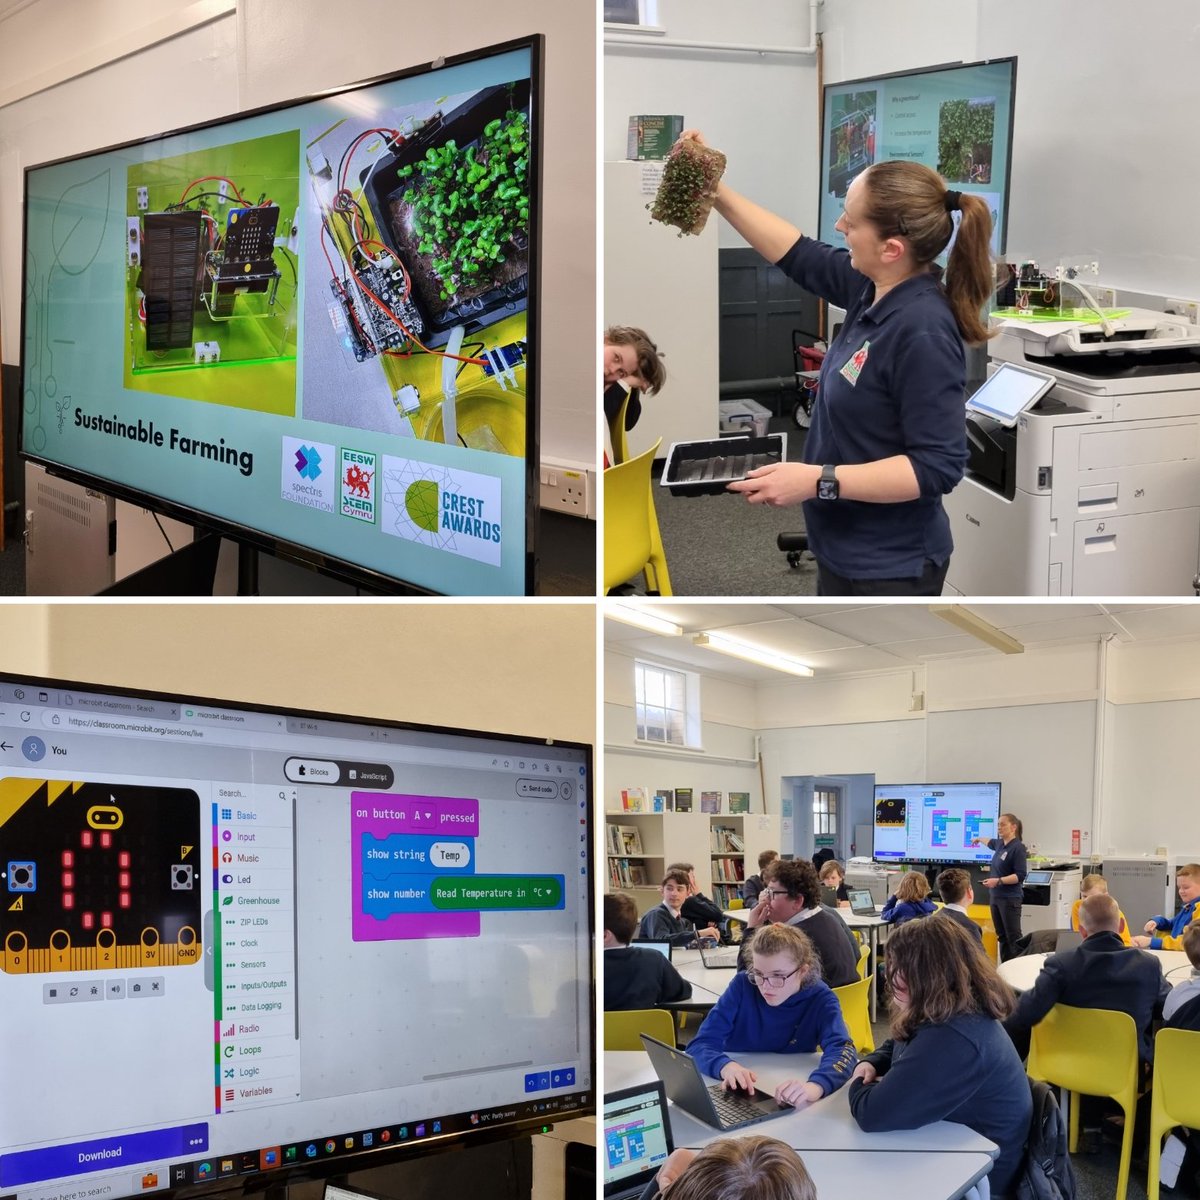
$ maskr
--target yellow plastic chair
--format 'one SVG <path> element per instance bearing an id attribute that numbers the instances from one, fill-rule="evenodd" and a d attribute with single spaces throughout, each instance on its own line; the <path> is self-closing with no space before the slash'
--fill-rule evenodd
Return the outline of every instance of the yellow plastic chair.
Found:
<path id="1" fill-rule="evenodd" d="M 855 1045 L 860 1051 L 869 1053 L 875 1049 L 868 1008 L 870 980 L 861 979 L 855 983 L 832 989 L 839 1002 L 848 1031 Z"/>
<path id="2" fill-rule="evenodd" d="M 645 571 L 647 590 L 661 595 L 672 595 L 670 581 L 653 505 L 650 480 L 650 469 L 661 439 L 644 453 L 604 472 L 604 586 L 606 592 L 630 579 L 640 571 Z"/>
<path id="3" fill-rule="evenodd" d="M 1125 1013 L 1108 1010 L 1080 1008 L 1058 1004 L 1032 1029 L 1027 1071 L 1030 1078 L 1042 1080 L 1071 1092 L 1069 1120 L 1069 1150 L 1077 1151 L 1079 1130 L 1079 1099 L 1082 1094 L 1109 1097 L 1119 1104 L 1125 1115 L 1115 1200 L 1125 1200 L 1129 1173 L 1140 1067 L 1137 1030 L 1133 1018 Z"/>
<path id="4" fill-rule="evenodd" d="M 1200 1076 L 1200 1031 L 1164 1028 L 1156 1036 L 1151 1108 L 1147 1189 L 1148 1200 L 1159 1200 L 1160 1182 L 1160 1162 L 1163 1138 L 1175 1125 L 1200 1130 L 1200 1092 L 1196 1088 L 1196 1081 Z"/>
<path id="5" fill-rule="evenodd" d="M 627 393 L 615 416 L 608 421 L 611 448 L 613 457 L 613 465 L 618 465 L 628 461 L 629 455 L 626 424 L 628 409 L 635 395 L 640 395 L 640 390 L 635 388 Z"/>
<path id="6" fill-rule="evenodd" d="M 647 1009 L 643 1010 L 608 1011 L 603 1014 L 604 1028 L 604 1050 L 633 1050 L 642 1051 L 644 1048 L 639 1035 L 645 1033 L 673 1047 L 676 1043 L 673 1015 L 664 1009 Z"/>
<path id="7" fill-rule="evenodd" d="M 860 980 L 864 980 L 868 979 L 868 962 L 870 955 L 870 950 L 869 945 L 865 943 L 860 944 L 859 960 L 857 965 L 857 969 Z"/>

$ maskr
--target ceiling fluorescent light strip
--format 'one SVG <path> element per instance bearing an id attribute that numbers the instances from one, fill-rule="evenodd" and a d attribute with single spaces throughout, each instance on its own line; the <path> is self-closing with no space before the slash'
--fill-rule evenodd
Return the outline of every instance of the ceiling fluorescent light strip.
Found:
<path id="1" fill-rule="evenodd" d="M 694 635 L 693 640 L 694 644 L 768 668 L 804 677 L 813 677 L 814 669 L 798 660 L 744 643 L 720 634 L 705 631 Z"/>
<path id="2" fill-rule="evenodd" d="M 650 611 L 646 608 L 610 603 L 604 606 L 605 616 L 648 631 L 666 636 L 682 636 L 683 628 L 679 625 Z"/>
<path id="3" fill-rule="evenodd" d="M 929 611 L 977 639 L 1006 654 L 1018 654 L 1024 651 L 1024 645 L 972 611 L 960 605 L 931 605 Z"/>

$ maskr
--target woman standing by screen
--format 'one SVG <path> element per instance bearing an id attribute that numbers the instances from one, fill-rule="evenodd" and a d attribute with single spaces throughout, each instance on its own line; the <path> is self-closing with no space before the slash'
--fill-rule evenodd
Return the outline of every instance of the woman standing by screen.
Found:
<path id="1" fill-rule="evenodd" d="M 871 165 L 850 184 L 836 229 L 845 237 L 846 250 L 804 236 L 796 226 L 719 183 L 714 207 L 753 247 L 802 287 L 846 311 L 844 323 L 825 356 L 802 462 L 770 463 L 729 486 L 752 502 L 779 506 L 803 503 L 808 544 L 818 563 L 818 595 L 940 595 L 954 544 L 941 497 L 961 481 L 967 461 L 964 342 L 981 343 L 989 336 L 982 310 L 994 287 L 990 258 L 991 214 L 983 197 L 951 190 L 933 169 L 912 161 L 887 161 Z M 943 286 L 932 267 L 955 234 Z M 696 130 L 681 135 L 703 141 Z"/>
<path id="2" fill-rule="evenodd" d="M 994 852 L 989 868 L 989 877 L 983 880 L 984 886 L 989 889 L 991 915 L 999 943 L 1000 961 L 1005 961 L 1016 954 L 1015 943 L 1021 936 L 1022 885 L 1027 873 L 1027 851 L 1022 841 L 1023 827 L 1021 821 L 1012 814 L 1006 813 L 999 816 L 997 828 L 1000 836 L 995 839 L 973 838 L 973 845 L 985 845 Z"/>

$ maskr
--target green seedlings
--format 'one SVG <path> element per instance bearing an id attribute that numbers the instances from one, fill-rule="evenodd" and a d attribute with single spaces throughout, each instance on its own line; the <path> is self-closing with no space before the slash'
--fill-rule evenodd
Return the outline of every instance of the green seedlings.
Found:
<path id="1" fill-rule="evenodd" d="M 419 252 L 429 257 L 431 268 L 441 284 L 440 299 L 452 300 L 461 285 L 478 283 L 480 274 L 503 264 L 516 239 L 527 233 L 529 221 L 529 120 L 523 112 L 509 109 L 504 118 L 494 119 L 485 126 L 478 143 L 461 150 L 452 138 L 440 147 L 430 147 L 420 161 L 397 169 L 398 178 L 414 180 L 402 198 L 410 206 Z"/>
<path id="2" fill-rule="evenodd" d="M 678 141 L 668 155 L 654 202 L 647 206 L 653 220 L 679 228 L 681 237 L 687 234 L 698 234 L 703 230 L 715 198 L 718 184 L 724 172 L 726 161 L 725 155 L 692 139 Z"/>

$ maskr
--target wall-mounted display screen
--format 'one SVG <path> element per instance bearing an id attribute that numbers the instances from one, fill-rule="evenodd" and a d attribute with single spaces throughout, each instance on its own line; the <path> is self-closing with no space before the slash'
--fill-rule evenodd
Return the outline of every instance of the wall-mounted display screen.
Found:
<path id="1" fill-rule="evenodd" d="M 0 1070 L 0 1193 L 16 1200 L 67 1200 L 231 1189 L 259 1192 L 297 1176 L 346 1172 L 441 1142 L 508 1135 L 592 1110 L 594 1091 L 591 754 L 589 746 L 0 675 Z"/>
<path id="2" fill-rule="evenodd" d="M 843 244 L 835 228 L 850 181 L 872 163 L 891 160 L 917 161 L 935 169 L 952 189 L 982 195 L 993 212 L 993 253 L 1005 250 L 1016 70 L 1015 57 L 968 64 L 954 64 L 824 85 L 823 99 L 819 239 L 833 245 Z"/>
<path id="3" fill-rule="evenodd" d="M 27 456 L 79 481 L 266 546 L 278 544 L 334 571 L 378 585 L 459 594 L 522 594 L 533 590 L 537 421 L 536 303 L 541 49 L 536 36 L 321 97 L 30 169 L 26 171 L 21 448 Z"/>
<path id="4" fill-rule="evenodd" d="M 993 853 L 985 846 L 972 846 L 973 838 L 994 839 L 997 835 L 1001 787 L 1000 782 L 876 785 L 874 792 L 873 859 L 885 863 L 956 864 L 990 862 Z"/>

